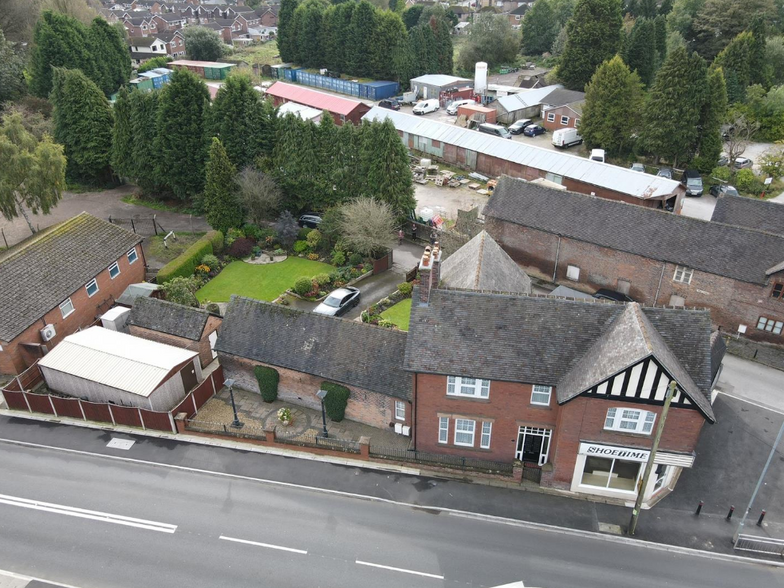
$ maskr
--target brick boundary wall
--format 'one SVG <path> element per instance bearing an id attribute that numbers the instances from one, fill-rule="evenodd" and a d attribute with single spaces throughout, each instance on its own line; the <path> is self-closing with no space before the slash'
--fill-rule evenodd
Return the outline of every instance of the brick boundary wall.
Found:
<path id="1" fill-rule="evenodd" d="M 727 352 L 733 355 L 749 360 L 757 362 L 772 368 L 784 371 L 784 348 L 777 346 L 748 340 L 748 339 L 731 336 L 725 336 L 724 338 L 727 345 Z"/>

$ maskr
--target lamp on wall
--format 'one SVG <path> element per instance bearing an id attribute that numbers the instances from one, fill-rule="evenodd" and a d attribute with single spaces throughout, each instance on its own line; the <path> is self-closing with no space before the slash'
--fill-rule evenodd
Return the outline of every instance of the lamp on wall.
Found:
<path id="1" fill-rule="evenodd" d="M 328 433 L 326 423 L 326 418 L 324 400 L 328 393 L 326 390 L 320 389 L 316 394 L 319 399 L 320 399 L 321 403 L 322 414 L 323 432 L 323 437 L 328 439 Z"/>

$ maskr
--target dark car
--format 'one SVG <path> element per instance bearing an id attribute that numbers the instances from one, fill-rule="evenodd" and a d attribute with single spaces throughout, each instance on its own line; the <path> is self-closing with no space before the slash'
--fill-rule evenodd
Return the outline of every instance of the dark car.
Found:
<path id="1" fill-rule="evenodd" d="M 714 185 L 710 187 L 709 192 L 712 195 L 717 197 L 722 196 L 740 196 L 736 188 L 730 185 L 724 184 L 720 184 L 718 185 Z"/>
<path id="2" fill-rule="evenodd" d="M 672 168 L 666 167 L 662 167 L 657 171 L 657 175 L 658 177 L 662 177 L 668 179 L 672 179 L 673 177 L 673 172 Z"/>
<path id="3" fill-rule="evenodd" d="M 686 169 L 683 173 L 681 180 L 681 183 L 686 187 L 686 196 L 697 197 L 702 197 L 704 188 L 701 176 L 697 170 L 691 169 Z"/>
<path id="4" fill-rule="evenodd" d="M 300 227 L 315 228 L 322 222 L 322 218 L 318 215 L 314 213 L 307 213 L 300 216 L 298 220 L 298 224 Z"/>
<path id="5" fill-rule="evenodd" d="M 523 135 L 533 137 L 546 133 L 546 129 L 540 125 L 536 124 L 532 124 L 527 126 L 523 130 Z"/>
<path id="6" fill-rule="evenodd" d="M 600 289 L 592 296 L 597 299 L 616 301 L 619 302 L 635 302 L 632 298 L 627 295 L 620 292 L 614 291 L 607 289 Z"/>
<path id="7" fill-rule="evenodd" d="M 350 309 L 358 305 L 360 298 L 360 292 L 358 288 L 354 287 L 339 288 L 331 292 L 324 301 L 315 308 L 313 312 L 316 313 L 331 316 L 340 316 Z"/>
<path id="8" fill-rule="evenodd" d="M 401 107 L 399 103 L 396 99 L 384 99 L 378 102 L 378 106 L 384 108 L 395 110 L 400 110 Z"/>
<path id="9" fill-rule="evenodd" d="M 530 126 L 534 122 L 530 119 L 522 119 L 515 122 L 508 126 L 508 130 L 511 134 L 516 135 L 522 133 L 526 127 Z"/>

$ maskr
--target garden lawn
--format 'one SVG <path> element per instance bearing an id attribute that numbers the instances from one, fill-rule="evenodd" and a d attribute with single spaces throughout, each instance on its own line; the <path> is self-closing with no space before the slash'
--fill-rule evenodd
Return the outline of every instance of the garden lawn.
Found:
<path id="1" fill-rule="evenodd" d="M 214 302 L 228 302 L 232 293 L 259 300 L 272 301 L 294 285 L 295 281 L 301 277 L 311 277 L 325 273 L 330 274 L 335 268 L 331 265 L 296 257 L 288 257 L 284 262 L 261 265 L 255 265 L 236 260 L 227 266 L 214 278 L 195 294 L 200 302 L 207 300 Z"/>
<path id="2" fill-rule="evenodd" d="M 408 298 L 399 302 L 381 313 L 381 317 L 394 323 L 399 328 L 404 331 L 408 331 L 412 300 L 412 298 Z"/>

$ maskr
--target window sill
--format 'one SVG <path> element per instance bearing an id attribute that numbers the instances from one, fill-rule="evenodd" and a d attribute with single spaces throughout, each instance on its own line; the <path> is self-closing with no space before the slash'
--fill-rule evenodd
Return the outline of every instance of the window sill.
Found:
<path id="1" fill-rule="evenodd" d="M 633 432 L 629 431 L 623 431 L 611 429 L 603 429 L 602 432 L 608 433 L 619 434 L 631 437 L 639 438 L 650 439 L 652 435 L 652 433 Z"/>
<path id="2" fill-rule="evenodd" d="M 461 400 L 465 400 L 477 402 L 487 403 L 491 402 L 489 398 L 474 397 L 470 396 L 454 395 L 447 394 L 445 398 L 452 399 Z"/>

